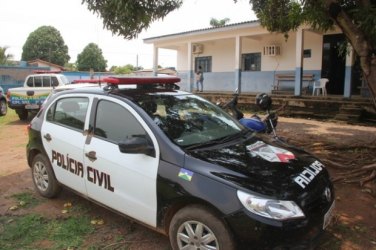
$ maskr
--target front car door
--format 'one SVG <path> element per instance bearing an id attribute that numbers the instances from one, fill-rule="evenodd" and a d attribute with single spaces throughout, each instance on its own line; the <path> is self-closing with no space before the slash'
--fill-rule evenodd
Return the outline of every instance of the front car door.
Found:
<path id="1" fill-rule="evenodd" d="M 52 165 L 56 177 L 59 182 L 77 191 L 82 194 L 86 195 L 86 189 L 84 180 L 85 176 L 85 170 L 83 158 L 83 147 L 85 143 L 85 123 L 87 116 L 90 101 L 88 97 L 76 96 L 70 96 L 58 99 L 49 106 L 46 114 L 46 118 L 41 129 L 41 133 L 44 147 Z"/>
<path id="2" fill-rule="evenodd" d="M 87 175 L 86 184 L 89 197 L 105 205 L 152 226 L 156 226 L 156 211 L 157 207 L 156 194 L 156 182 L 159 159 L 159 149 L 156 138 L 152 133 L 150 129 L 134 109 L 125 103 L 118 100 L 114 100 L 107 97 L 94 101 L 92 114 L 95 118 L 90 118 L 94 123 L 92 132 L 85 145 L 85 166 L 87 166 Z M 155 150 L 155 155 L 151 156 L 139 153 L 122 153 L 119 149 L 119 143 L 132 136 L 140 136 L 149 138 L 150 143 Z"/>

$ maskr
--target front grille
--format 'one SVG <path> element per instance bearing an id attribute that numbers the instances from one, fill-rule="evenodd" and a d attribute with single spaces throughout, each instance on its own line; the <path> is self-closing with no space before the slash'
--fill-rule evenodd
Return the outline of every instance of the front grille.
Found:
<path id="1" fill-rule="evenodd" d="M 322 215 L 326 213 L 333 201 L 334 197 L 334 192 L 333 187 L 326 175 L 320 175 L 315 178 L 315 180 L 307 191 L 301 197 L 303 198 L 299 202 L 303 210 L 307 217 L 309 217 L 312 215 Z M 325 192 L 326 188 L 330 190 L 330 197 L 328 197 L 328 193 L 326 196 Z"/>

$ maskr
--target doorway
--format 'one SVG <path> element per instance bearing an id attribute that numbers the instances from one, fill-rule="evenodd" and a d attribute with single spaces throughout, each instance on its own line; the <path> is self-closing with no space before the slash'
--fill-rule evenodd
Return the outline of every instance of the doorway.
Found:
<path id="1" fill-rule="evenodd" d="M 339 95 L 343 95 L 344 91 L 344 87 L 345 67 L 346 55 L 339 55 L 339 48 L 345 41 L 345 36 L 342 34 L 336 34 L 332 35 L 323 35 L 323 50 L 322 63 L 321 78 L 328 78 L 329 82 L 326 87 L 328 94 Z"/>

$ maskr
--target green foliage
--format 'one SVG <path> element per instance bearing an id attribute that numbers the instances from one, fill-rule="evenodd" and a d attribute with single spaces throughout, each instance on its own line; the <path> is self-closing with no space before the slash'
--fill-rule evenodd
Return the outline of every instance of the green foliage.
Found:
<path id="1" fill-rule="evenodd" d="M 12 64 L 10 60 L 14 57 L 13 56 L 12 54 L 7 54 L 6 51 L 8 48 L 7 46 L 3 46 L 5 47 L 0 47 L 0 65 L 10 65 Z"/>
<path id="2" fill-rule="evenodd" d="M 286 33 L 291 30 L 295 30 L 302 24 L 307 24 L 317 30 L 326 31 L 332 28 L 336 17 L 340 11 L 343 11 L 362 32 L 375 47 L 376 43 L 376 4 L 371 2 L 369 6 L 362 5 L 361 1 L 350 1 L 346 0 L 336 1 L 337 3 L 330 5 L 326 1 L 310 0 L 299 1 L 293 0 L 250 0 L 253 9 L 259 19 L 262 26 L 266 27 L 268 31 Z"/>
<path id="3" fill-rule="evenodd" d="M 18 116 L 15 111 L 15 110 L 9 108 L 7 112 L 7 115 L 3 116 L 0 116 L 0 129 L 4 126 L 14 121 L 18 120 Z"/>
<path id="4" fill-rule="evenodd" d="M 37 240 L 43 239 L 47 232 L 45 225 L 46 221 L 42 217 L 38 215 L 25 215 L 27 216 L 13 218 L 4 216 L 1 218 L 0 223 L 4 229 L 0 235 L 0 249 L 21 249 L 31 245 L 31 244 Z"/>
<path id="5" fill-rule="evenodd" d="M 79 55 L 78 53 L 76 65 L 78 70 L 81 71 L 88 71 L 92 69 L 97 72 L 102 72 L 106 70 L 107 64 L 107 60 L 104 59 L 102 51 L 95 43 L 89 43 Z"/>
<path id="6" fill-rule="evenodd" d="M 0 236 L 0 249 L 39 249 L 38 244 L 43 241 L 44 243 L 49 242 L 51 245 L 50 249 L 65 249 L 70 248 L 79 249 L 83 241 L 84 236 L 94 231 L 89 219 L 87 216 L 81 216 L 49 220 L 39 215 L 30 214 L 20 217 L 2 216 L 0 219 L 0 227 L 2 230 Z"/>
<path id="7" fill-rule="evenodd" d="M 39 59 L 53 63 L 59 65 L 63 65 L 69 61 L 70 57 L 68 53 L 68 48 L 65 43 L 59 31 L 55 28 L 51 26 L 42 26 L 30 33 L 23 47 L 23 50 L 21 58 L 25 61 Z"/>
<path id="8" fill-rule="evenodd" d="M 217 27 L 222 26 L 228 23 L 231 20 L 228 18 L 226 18 L 219 20 L 215 18 L 211 18 L 210 23 L 211 26 L 213 27 Z"/>
<path id="9" fill-rule="evenodd" d="M 152 22 L 162 18 L 172 11 L 180 7 L 182 3 L 182 0 L 145 0 L 141 1 L 127 0 L 104 0 L 100 1 L 94 0 L 82 0 L 82 2 L 87 4 L 88 9 L 99 15 L 103 20 L 104 28 L 110 30 L 115 34 L 123 36 L 127 39 L 131 39 L 136 38 L 141 31 L 148 28 Z"/>
<path id="10" fill-rule="evenodd" d="M 372 41 L 374 48 L 376 47 L 376 2 L 374 5 L 369 8 L 353 8 L 349 10 L 350 15 L 357 21 L 356 23 L 359 27 L 359 28 L 363 30 L 365 35 L 368 39 Z"/>
<path id="11" fill-rule="evenodd" d="M 16 199 L 19 202 L 20 206 L 25 208 L 29 207 L 33 207 L 37 205 L 40 201 L 36 198 L 30 193 L 29 192 L 26 192 L 22 193 L 18 193 L 11 196 Z"/>
<path id="12" fill-rule="evenodd" d="M 66 63 L 64 66 L 65 69 L 69 71 L 77 71 L 77 65 L 74 63 Z"/>
<path id="13" fill-rule="evenodd" d="M 134 65 L 128 64 L 124 66 L 114 67 L 116 68 L 112 71 L 116 74 L 128 74 L 132 73 L 135 69 Z"/>
<path id="14" fill-rule="evenodd" d="M 67 247 L 71 247 L 78 248 L 83 242 L 83 236 L 94 231 L 94 229 L 90 223 L 90 220 L 85 216 L 81 216 L 77 217 L 70 217 L 65 220 L 54 220 L 49 222 L 48 227 L 48 231 L 50 235 L 50 239 L 54 241 L 57 249 L 67 249 Z"/>

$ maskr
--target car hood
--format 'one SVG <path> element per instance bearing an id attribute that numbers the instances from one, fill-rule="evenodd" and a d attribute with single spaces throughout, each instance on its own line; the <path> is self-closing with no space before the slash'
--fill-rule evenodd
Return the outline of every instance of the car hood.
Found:
<path id="1" fill-rule="evenodd" d="M 191 150 L 189 154 L 192 156 L 208 163 L 207 170 L 211 175 L 231 183 L 261 194 L 273 196 L 282 199 L 287 199 L 310 189 L 314 189 L 323 184 L 326 185 L 329 181 L 328 174 L 321 162 L 311 155 L 304 151 L 280 141 L 256 136 L 258 137 L 247 137 L 223 144 L 219 144 L 213 147 Z"/>

